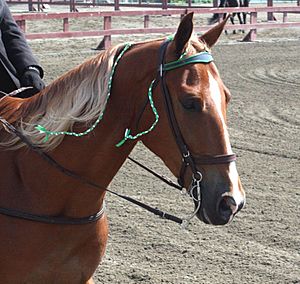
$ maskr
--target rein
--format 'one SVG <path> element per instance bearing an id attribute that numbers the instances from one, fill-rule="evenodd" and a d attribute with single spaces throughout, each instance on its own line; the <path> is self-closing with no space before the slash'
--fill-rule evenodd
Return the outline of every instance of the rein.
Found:
<path id="1" fill-rule="evenodd" d="M 132 198 L 118 193 L 108 189 L 95 182 L 88 179 L 84 177 L 80 176 L 76 173 L 66 168 L 59 163 L 46 153 L 44 152 L 38 147 L 32 144 L 29 139 L 25 136 L 12 125 L 4 119 L 5 118 L 0 117 L 0 121 L 9 132 L 19 137 L 21 141 L 27 145 L 32 151 L 36 153 L 46 161 L 50 165 L 54 167 L 65 175 L 77 180 L 83 184 L 87 185 L 92 188 L 99 190 L 108 192 L 123 199 L 141 207 L 154 214 L 162 218 L 173 221 L 179 224 L 185 223 L 182 219 L 150 206 Z M 98 221 L 102 217 L 104 213 L 104 208 L 102 207 L 100 211 L 92 215 L 86 217 L 80 218 L 76 218 L 56 217 L 41 215 L 36 215 L 25 212 L 7 208 L 0 207 L 0 213 L 8 216 L 33 221 L 51 224 L 78 225 L 86 224 Z M 170 180 L 169 183 L 173 183 Z"/>
<path id="2" fill-rule="evenodd" d="M 25 212 L 9 208 L 4 208 L 0 207 L 0 214 L 21 219 L 32 221 L 49 224 L 68 225 L 82 225 L 91 223 L 95 222 L 100 219 L 103 216 L 104 212 L 104 207 L 102 207 L 100 211 L 95 214 L 86 217 L 78 218 L 56 216 L 38 215 Z"/>

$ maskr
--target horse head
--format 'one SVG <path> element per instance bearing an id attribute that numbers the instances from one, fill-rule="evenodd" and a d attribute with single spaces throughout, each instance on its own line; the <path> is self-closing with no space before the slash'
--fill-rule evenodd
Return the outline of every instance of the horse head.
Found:
<path id="1" fill-rule="evenodd" d="M 158 57 L 162 58 L 160 76 L 153 91 L 153 97 L 160 116 L 159 122 L 155 130 L 142 138 L 143 143 L 151 150 L 161 158 L 183 186 L 187 188 L 195 203 L 197 217 L 206 223 L 218 225 L 226 224 L 231 221 L 233 217 L 243 206 L 245 202 L 245 194 L 236 168 L 235 157 L 230 144 L 226 119 L 226 113 L 230 98 L 230 93 L 224 84 L 215 65 L 212 61 L 210 49 L 217 41 L 225 24 L 225 20 L 198 38 L 193 33 L 193 14 L 188 14 L 181 22 L 173 39 L 166 46 L 164 52 L 162 47 Z M 169 103 L 165 97 L 170 96 Z"/>
<path id="2" fill-rule="evenodd" d="M 100 183 L 107 186 L 139 139 L 152 151 L 159 156 L 178 179 L 180 185 L 187 189 L 195 204 L 194 214 L 206 223 L 217 224 L 227 224 L 245 203 L 245 194 L 237 172 L 234 155 L 231 148 L 226 121 L 227 106 L 230 100 L 230 93 L 222 81 L 213 60 L 210 50 L 217 41 L 223 30 L 226 20 L 199 37 L 193 33 L 193 13 L 184 17 L 179 26 L 175 35 L 165 40 L 157 40 L 127 45 L 120 54 L 117 46 L 99 55 L 70 71 L 49 86 L 34 98 L 24 100 L 9 98 L 1 101 L 0 110 L 11 123 L 20 118 L 31 119 L 22 126 L 25 135 L 31 137 L 36 145 L 43 147 L 47 150 L 55 149 L 56 153 L 62 153 L 67 149 L 71 139 L 63 139 L 63 134 L 78 137 L 87 136 L 87 139 L 72 140 L 72 147 L 76 144 L 82 155 L 74 161 L 80 169 L 84 159 L 89 166 L 82 170 L 83 175 L 91 174 Z M 62 129 L 72 129 L 75 122 L 80 126 L 88 121 L 94 121 L 90 128 L 82 132 L 56 131 Z M 17 137 L 9 135 L 10 139 L 2 145 L 13 145 L 19 141 Z M 84 151 L 84 147 L 91 149 L 95 148 L 100 153 L 96 159 L 93 151 Z M 120 134 L 126 127 L 125 138 L 120 141 Z M 105 161 L 113 164 L 109 173 Z M 104 176 L 99 177 L 98 171 L 106 172 Z M 148 90 L 149 101 L 145 100 L 145 94 Z M 155 123 L 150 124 L 155 113 Z M 52 116 L 61 118 L 53 121 Z M 87 135 L 94 130 L 94 136 Z M 104 115 L 104 120 L 96 127 Z M 16 147 L 25 145 L 19 142 Z M 115 145 L 123 147 L 116 150 Z M 57 96 L 57 89 L 62 96 Z M 62 147 L 57 147 L 62 140 Z M 128 140 L 136 140 L 131 142 L 124 143 Z M 110 125 L 114 125 L 113 132 Z"/>

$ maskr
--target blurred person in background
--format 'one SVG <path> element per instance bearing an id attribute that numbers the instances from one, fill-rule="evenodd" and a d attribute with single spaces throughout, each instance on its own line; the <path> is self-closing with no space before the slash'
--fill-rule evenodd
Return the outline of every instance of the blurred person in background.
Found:
<path id="1" fill-rule="evenodd" d="M 15 21 L 5 0 L 0 0 L 0 33 L 1 37 L 0 44 L 0 91 L 7 93 L 11 93 L 13 91 L 22 87 L 32 87 L 27 91 L 18 93 L 17 97 L 28 97 L 33 95 L 43 89 L 45 85 L 42 79 L 44 73 L 42 68 L 38 63 L 33 54 L 32 51 L 27 43 L 24 35 Z"/>

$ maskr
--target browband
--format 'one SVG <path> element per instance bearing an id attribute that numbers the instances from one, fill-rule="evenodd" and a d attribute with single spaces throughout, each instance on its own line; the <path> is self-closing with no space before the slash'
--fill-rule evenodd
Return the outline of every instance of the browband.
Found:
<path id="1" fill-rule="evenodd" d="M 178 60 L 163 64 L 162 69 L 162 71 L 167 71 L 175 69 L 188 64 L 199 63 L 209 63 L 213 61 L 213 58 L 211 54 L 207 51 L 204 51 L 187 57 L 183 57 L 179 59 Z"/>

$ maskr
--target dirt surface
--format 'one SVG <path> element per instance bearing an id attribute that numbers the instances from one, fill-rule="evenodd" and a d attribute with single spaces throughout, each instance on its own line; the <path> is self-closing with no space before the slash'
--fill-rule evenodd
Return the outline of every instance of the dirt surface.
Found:
<path id="1" fill-rule="evenodd" d="M 234 40 L 236 36 L 223 37 L 220 43 L 212 50 L 222 78 L 233 94 L 229 109 L 229 125 L 232 145 L 238 156 L 238 168 L 247 196 L 247 204 L 231 224 L 224 227 L 212 227 L 194 219 L 186 231 L 177 225 L 157 218 L 138 208 L 112 196 L 107 195 L 107 210 L 110 226 L 109 241 L 105 258 L 94 275 L 95 283 L 120 283 L 124 284 L 143 283 L 172 283 L 176 284 L 195 283 L 211 284 L 216 283 L 286 283 L 293 284 L 300 283 L 300 192 L 299 181 L 300 165 L 299 161 L 300 131 L 300 29 L 292 29 L 277 32 L 259 33 L 259 41 L 255 43 L 241 43 Z M 128 161 L 124 165 L 109 188 L 139 199 L 177 215 L 184 216 L 193 210 L 192 203 Z M 91 48 L 97 46 L 99 38 L 82 39 L 31 41 L 30 43 L 46 72 L 46 82 L 50 81 L 95 53 Z M 156 157 L 141 145 L 137 145 L 132 155 L 158 171 L 170 175 L 168 171 Z M 115 42 L 125 40 L 118 37 Z"/>

